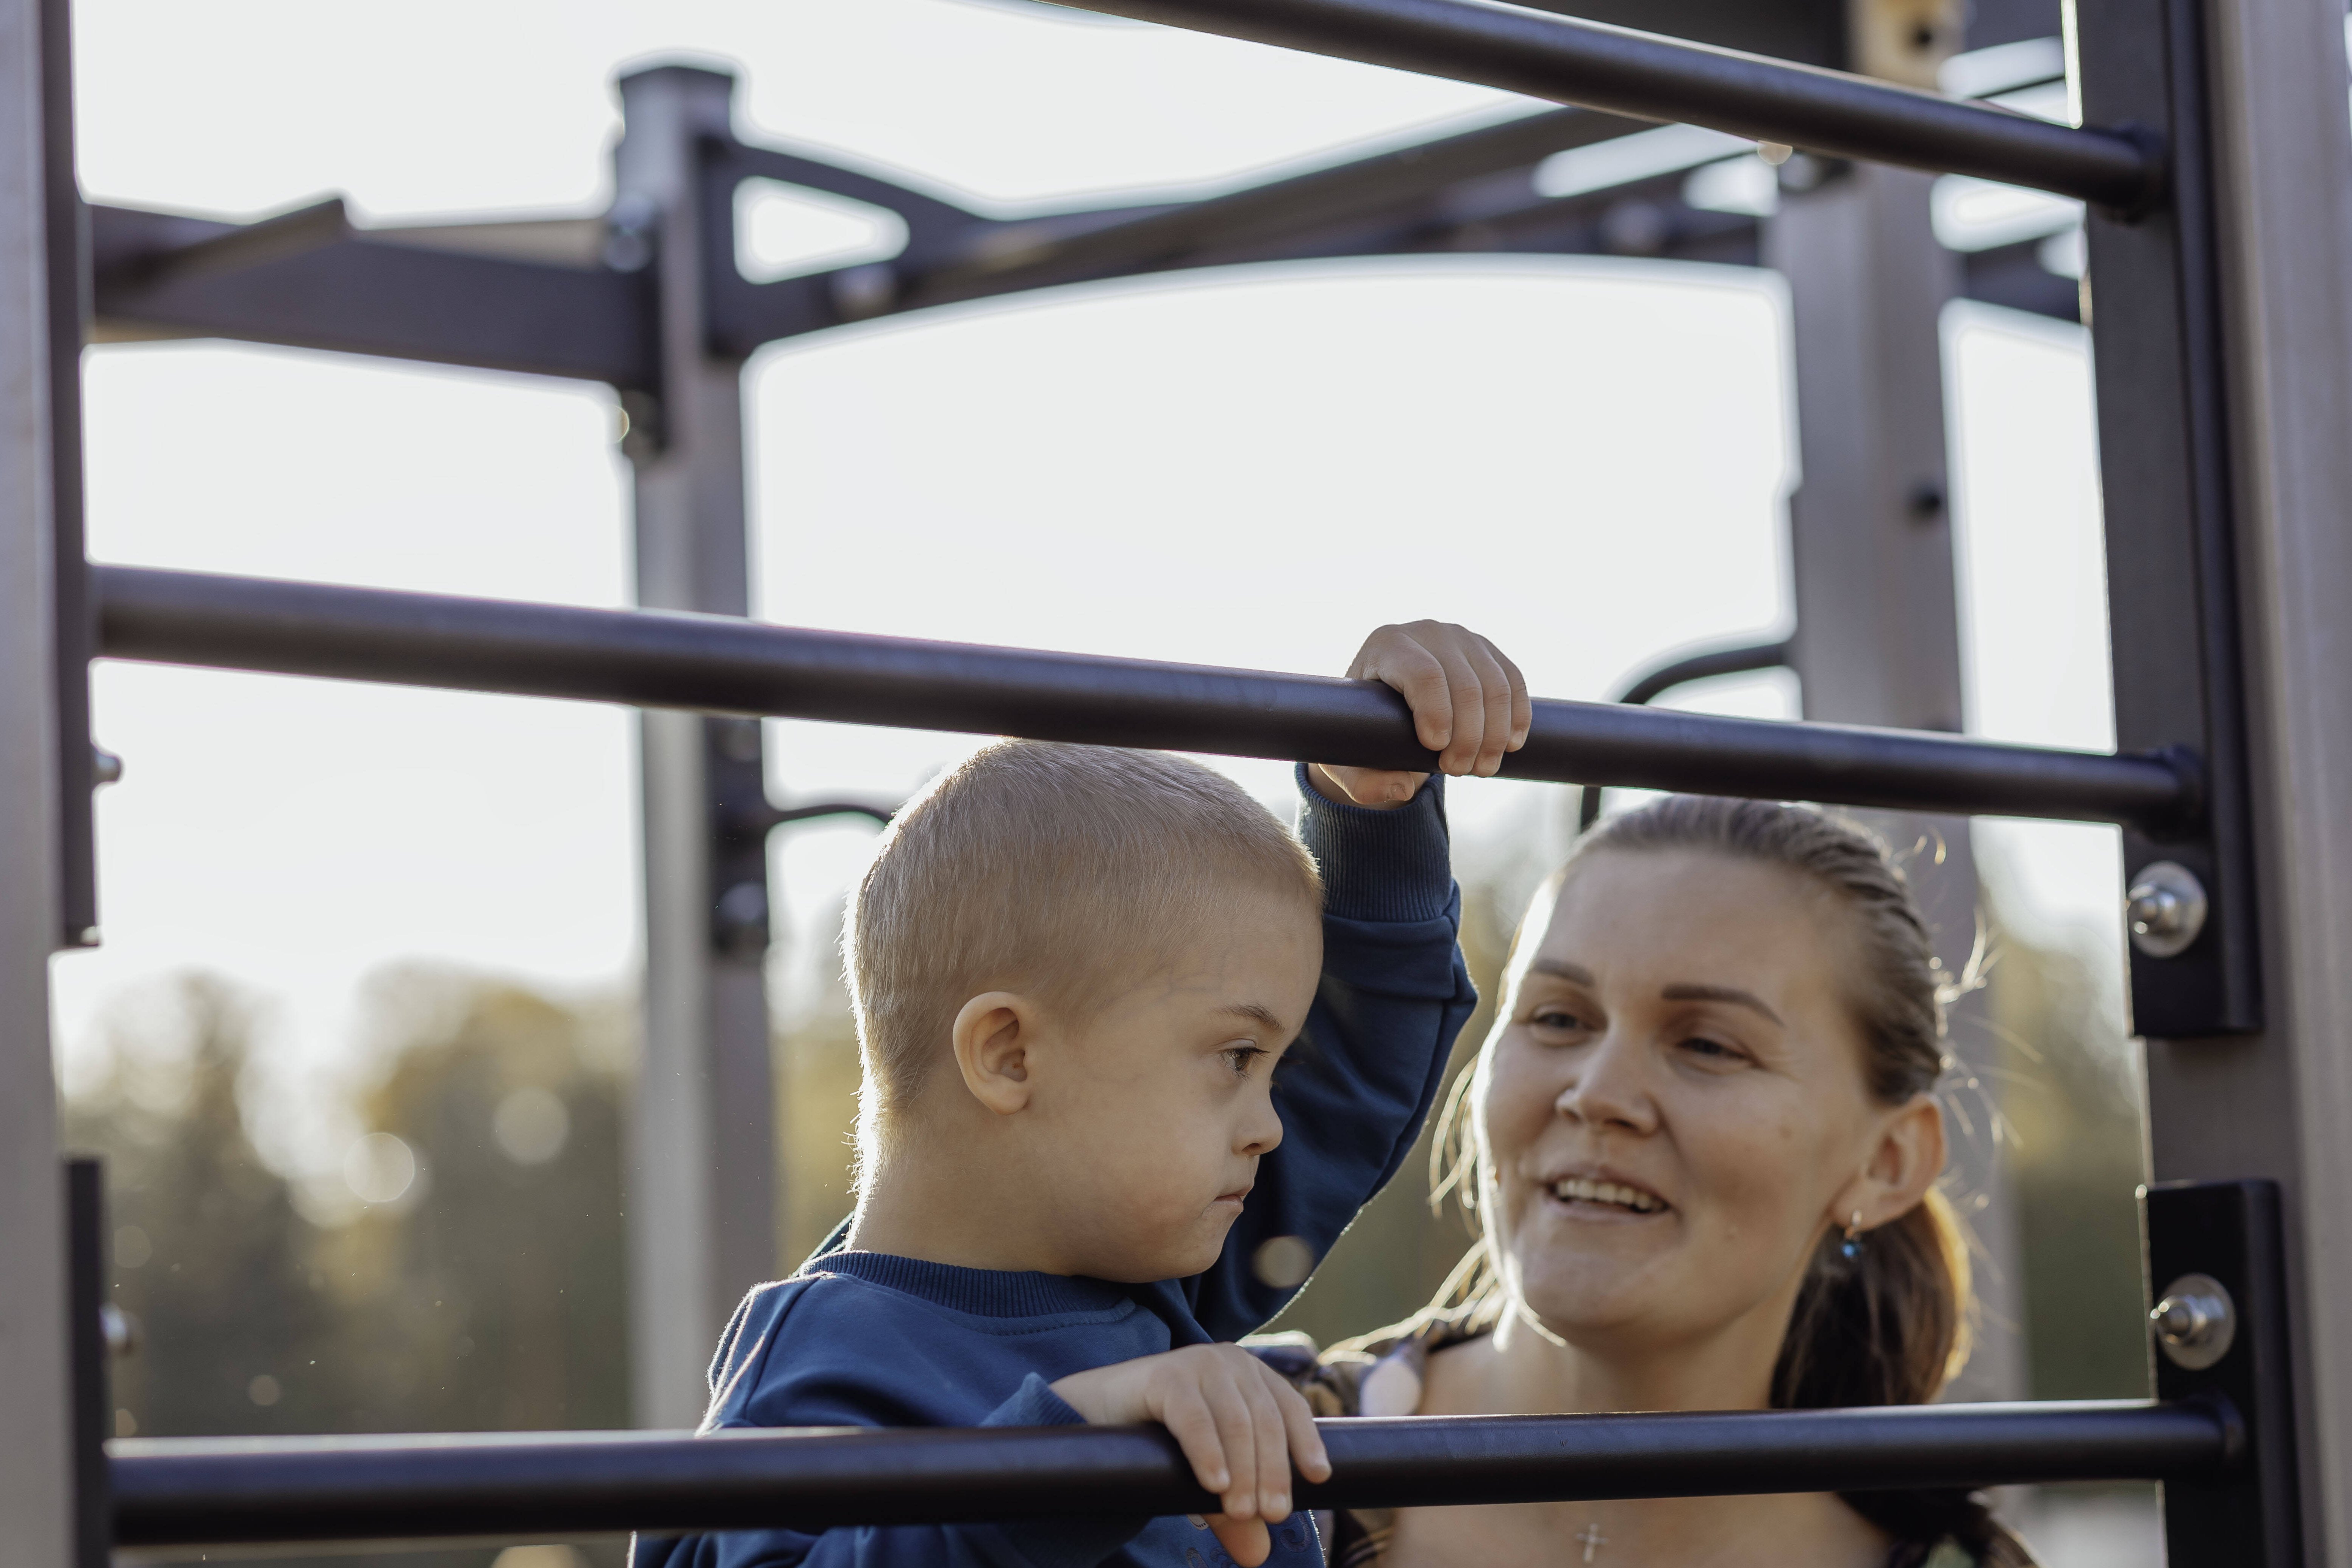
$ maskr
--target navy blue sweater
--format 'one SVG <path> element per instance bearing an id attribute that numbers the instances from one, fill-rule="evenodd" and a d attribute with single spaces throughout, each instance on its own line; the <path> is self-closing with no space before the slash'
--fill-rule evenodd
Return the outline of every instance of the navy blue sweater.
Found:
<path id="1" fill-rule="evenodd" d="M 1047 1385 L 1066 1374 L 1202 1342 L 1238 1339 L 1274 1317 L 1296 1291 L 1261 1282 L 1250 1264 L 1259 1246 L 1275 1236 L 1303 1238 L 1318 1260 L 1397 1169 L 1427 1116 L 1453 1043 L 1476 1000 L 1456 945 L 1460 904 L 1450 874 L 1441 781 L 1433 779 L 1409 806 L 1383 813 L 1326 802 L 1301 776 L 1300 832 L 1326 877 L 1324 971 L 1305 1031 L 1276 1073 L 1274 1093 L 1285 1139 L 1261 1160 L 1255 1187 L 1215 1265 L 1195 1277 L 1137 1286 L 1036 1273 L 978 1270 L 877 1253 L 822 1249 L 793 1278 L 752 1290 L 723 1335 L 711 1370 L 712 1403 L 702 1429 L 832 1426 L 1041 1426 L 1083 1422 Z M 1212 1533 L 1186 1520 L 1087 1517 L 971 1525 L 844 1528 L 815 1534 L 777 1530 L 637 1541 L 632 1561 L 641 1568 L 1087 1568 L 1103 1562 L 1165 1568 L 1232 1568 Z M 1276 1528 L 1271 1568 L 1307 1568 L 1322 1560 L 1307 1515 Z"/>

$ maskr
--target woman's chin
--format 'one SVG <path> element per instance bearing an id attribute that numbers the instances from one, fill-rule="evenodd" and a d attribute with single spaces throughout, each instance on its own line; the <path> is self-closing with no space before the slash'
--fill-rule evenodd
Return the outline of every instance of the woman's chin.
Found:
<path id="1" fill-rule="evenodd" d="M 1608 1334 L 1661 1321 L 1687 1290 L 1678 1290 L 1657 1256 L 1630 1257 L 1615 1248 L 1567 1249 L 1547 1247 L 1531 1271 L 1523 1261 L 1516 1280 L 1518 1298 L 1534 1316 L 1550 1331 L 1572 1341 L 1588 1334 Z"/>

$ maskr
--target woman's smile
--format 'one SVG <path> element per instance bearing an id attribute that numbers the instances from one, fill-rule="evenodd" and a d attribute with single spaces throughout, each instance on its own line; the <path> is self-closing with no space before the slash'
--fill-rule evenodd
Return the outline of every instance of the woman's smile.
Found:
<path id="1" fill-rule="evenodd" d="M 1651 1188 L 1616 1172 L 1605 1170 L 1574 1170 L 1548 1176 L 1540 1184 L 1549 1208 L 1570 1218 L 1585 1222 L 1637 1223 L 1662 1219 L 1672 1212 L 1672 1205 Z"/>

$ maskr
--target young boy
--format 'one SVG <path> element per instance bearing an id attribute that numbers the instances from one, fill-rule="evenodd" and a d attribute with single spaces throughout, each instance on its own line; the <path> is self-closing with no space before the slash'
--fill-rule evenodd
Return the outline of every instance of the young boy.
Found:
<path id="1" fill-rule="evenodd" d="M 751 1291 L 720 1342 L 704 1428 L 852 1425 L 978 1426 L 1163 1421 L 1224 1511 L 1213 1521 L 1076 1518 L 961 1525 L 750 1531 L 635 1542 L 643 1568 L 1027 1564 L 1035 1568 L 1322 1562 L 1310 1521 L 1289 1515 L 1290 1464 L 1316 1480 L 1329 1470 L 1303 1399 L 1233 1341 L 1272 1318 L 1413 1143 L 1475 996 L 1459 954 L 1441 789 L 1418 774 L 1303 766 L 1297 838 L 1222 774 L 1164 753 L 1003 741 L 945 773 L 899 813 L 856 896 L 845 942 L 864 1063 L 858 1206 L 846 1230 L 792 1279 Z M 1459 627 L 1423 622 L 1374 632 L 1349 673 L 1396 687 L 1444 772 L 1491 773 L 1529 725 L 1524 682 L 1489 644 Z"/>

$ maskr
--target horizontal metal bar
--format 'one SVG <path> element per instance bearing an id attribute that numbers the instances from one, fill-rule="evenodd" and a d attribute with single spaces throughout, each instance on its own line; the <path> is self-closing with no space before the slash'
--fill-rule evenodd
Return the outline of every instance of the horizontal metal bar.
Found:
<path id="1" fill-rule="evenodd" d="M 1773 643 L 1718 647 L 1693 653 L 1654 667 L 1638 675 L 1619 691 L 1616 700 L 1620 703 L 1646 706 L 1674 688 L 1704 679 L 1781 668 L 1788 664 L 1793 639 L 1783 639 Z M 1600 820 L 1605 791 L 1601 785 L 1583 786 L 1578 808 L 1578 833 L 1590 831 Z"/>
<path id="2" fill-rule="evenodd" d="M 1530 176 L 1546 156 L 1651 126 L 1591 110 L 1567 108 L 1188 203 L 1069 213 L 1003 223 L 975 220 L 961 242 L 929 253 L 813 276 L 754 284 L 740 279 L 725 247 L 711 247 L 712 346 L 744 358 L 765 343 L 875 315 L 1107 278 L 1252 263 L 1435 252 L 1627 254 L 1753 266 L 1756 224 L 1751 216 L 1691 209 L 1677 199 L 1685 169 L 1561 198 L 1539 195 Z M 1606 215 L 1626 201 L 1653 207 L 1659 231 L 1629 246 L 1612 239 Z M 724 163 L 716 166 L 722 189 L 736 171 Z"/>
<path id="3" fill-rule="evenodd" d="M 1005 243 L 1018 234 L 994 233 L 981 252 L 912 278 L 903 295 L 907 308 L 1079 279 L 1167 269 L 1194 256 L 1285 247 L 1318 232 L 1377 225 L 1383 216 L 1428 205 L 1465 182 L 1533 166 L 1552 154 L 1649 128 L 1644 123 L 1579 109 L 1564 109 L 1470 131 L 1180 205 L 1135 219 L 1073 233 L 1058 233 L 1043 225 L 1031 244 Z"/>
<path id="4" fill-rule="evenodd" d="M 655 321 L 645 276 L 501 258 L 372 237 L 366 232 L 331 233 L 333 213 L 326 205 L 248 226 L 99 205 L 89 207 L 94 264 L 95 334 L 102 341 L 207 336 L 607 382 L 625 389 L 652 389 L 656 380 Z"/>
<path id="5" fill-rule="evenodd" d="M 151 285 L 167 277 L 184 277 L 274 261 L 347 240 L 354 234 L 341 196 L 333 196 L 302 207 L 241 225 L 226 226 L 223 231 L 176 247 L 142 254 L 131 267 L 138 283 Z"/>
<path id="6" fill-rule="evenodd" d="M 590 700 L 1397 768 L 1429 768 L 1400 698 L 1379 683 L 799 629 L 720 616 L 539 605 L 102 565 L 92 570 L 102 654 L 114 658 Z M 1944 734 L 1736 719 L 1597 703 L 1538 701 L 1527 745 L 1506 758 L 1503 773 L 1517 777 L 1919 810 L 2163 824 L 2194 813 L 2194 782 L 2166 760 L 1994 744 Z"/>
<path id="7" fill-rule="evenodd" d="M 2076 129 L 1869 79 L 1484 0 L 1065 0 L 1086 9 L 1478 84 L 1646 120 L 1682 121 L 1829 154 L 1968 174 L 2069 195 L 2116 211 L 2133 212 L 2152 204 L 2162 187 L 2163 159 L 2136 138 L 2106 130 Z"/>
<path id="8" fill-rule="evenodd" d="M 110 1445 L 116 1542 L 125 1546 L 790 1527 L 812 1531 L 852 1524 L 949 1522 L 1076 1514 L 1167 1515 L 1214 1510 L 1165 1432 L 1158 1427 L 731 1431 L 699 1439 L 681 1434 L 446 1435 L 404 1437 L 119 1440 Z M 1302 1508 L 1489 1503 L 2218 1476 L 2236 1457 L 2243 1438 L 2228 1405 L 2124 1401 L 1727 1413 L 1328 1420 L 1318 1423 L 1334 1468 L 1329 1482 L 1298 1488 Z"/>

